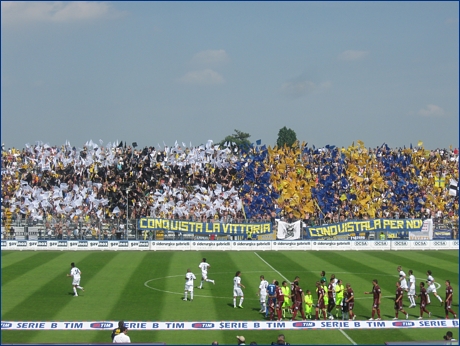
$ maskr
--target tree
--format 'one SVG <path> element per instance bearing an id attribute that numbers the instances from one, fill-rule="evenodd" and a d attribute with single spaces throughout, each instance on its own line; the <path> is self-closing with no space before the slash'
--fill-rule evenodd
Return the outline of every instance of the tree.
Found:
<path id="1" fill-rule="evenodd" d="M 248 148 L 251 144 L 251 142 L 247 139 L 251 136 L 249 134 L 235 129 L 235 134 L 227 136 L 220 142 L 217 144 L 221 147 L 223 147 L 226 143 L 233 148 L 238 147 L 238 149 L 244 148 Z"/>
<path id="2" fill-rule="evenodd" d="M 288 129 L 284 127 L 279 130 L 277 144 L 278 147 L 282 147 L 285 145 L 289 147 L 293 146 L 293 144 L 297 141 L 296 134 L 292 129 Z"/>

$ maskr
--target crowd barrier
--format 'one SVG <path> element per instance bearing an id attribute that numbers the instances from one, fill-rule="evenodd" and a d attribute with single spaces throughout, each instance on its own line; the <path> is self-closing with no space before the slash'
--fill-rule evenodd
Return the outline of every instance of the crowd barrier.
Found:
<path id="1" fill-rule="evenodd" d="M 1 240 L 1 250 L 26 250 L 39 251 L 43 250 L 72 251 L 135 251 L 259 251 L 349 251 L 372 250 L 376 251 L 395 250 L 459 250 L 459 240 L 423 240 L 418 241 L 406 240 L 375 240 L 353 241 L 320 241 L 316 240 L 282 241 L 173 241 L 126 240 L 113 240 L 105 241 L 87 240 Z"/>

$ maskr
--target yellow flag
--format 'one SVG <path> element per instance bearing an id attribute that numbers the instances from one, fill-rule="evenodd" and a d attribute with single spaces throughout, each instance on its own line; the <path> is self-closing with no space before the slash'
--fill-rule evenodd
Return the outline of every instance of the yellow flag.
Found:
<path id="1" fill-rule="evenodd" d="M 417 146 L 419 147 L 423 147 L 423 142 L 422 141 L 418 141 L 418 145 Z"/>

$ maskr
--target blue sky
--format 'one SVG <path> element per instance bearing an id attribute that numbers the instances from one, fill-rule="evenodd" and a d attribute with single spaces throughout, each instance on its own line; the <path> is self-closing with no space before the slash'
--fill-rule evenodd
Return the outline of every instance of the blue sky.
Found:
<path id="1" fill-rule="evenodd" d="M 199 146 L 210 138 L 216 143 L 237 129 L 250 134 L 250 140 L 274 146 L 281 127 L 293 128 L 299 140 L 319 147 L 328 144 L 347 146 L 360 139 L 370 148 L 386 143 L 391 147 L 415 145 L 421 140 L 428 149 L 458 147 L 459 131 L 459 2 L 64 2 L 7 2 L 1 1 L 1 138 L 6 147 L 21 148 L 38 140 L 54 145 L 64 144 L 66 140 L 79 147 L 89 140 L 106 143 L 121 140 L 141 146 L 173 145 L 176 141 Z"/>

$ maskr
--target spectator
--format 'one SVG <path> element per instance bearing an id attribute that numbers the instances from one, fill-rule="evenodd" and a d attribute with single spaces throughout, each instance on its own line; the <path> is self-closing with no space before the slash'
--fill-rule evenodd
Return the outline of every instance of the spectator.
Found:
<path id="1" fill-rule="evenodd" d="M 131 343 L 130 337 L 127 334 L 128 330 L 129 329 L 123 326 L 124 327 L 121 327 L 120 333 L 113 338 L 113 343 Z"/>
<path id="2" fill-rule="evenodd" d="M 272 342 L 271 345 L 291 345 L 285 341 L 285 337 L 284 334 L 280 334 L 279 333 L 278 338 L 276 342 Z"/>
<path id="3" fill-rule="evenodd" d="M 239 336 L 235 337 L 237 338 L 238 345 L 245 345 L 245 337 L 243 336 Z"/>

